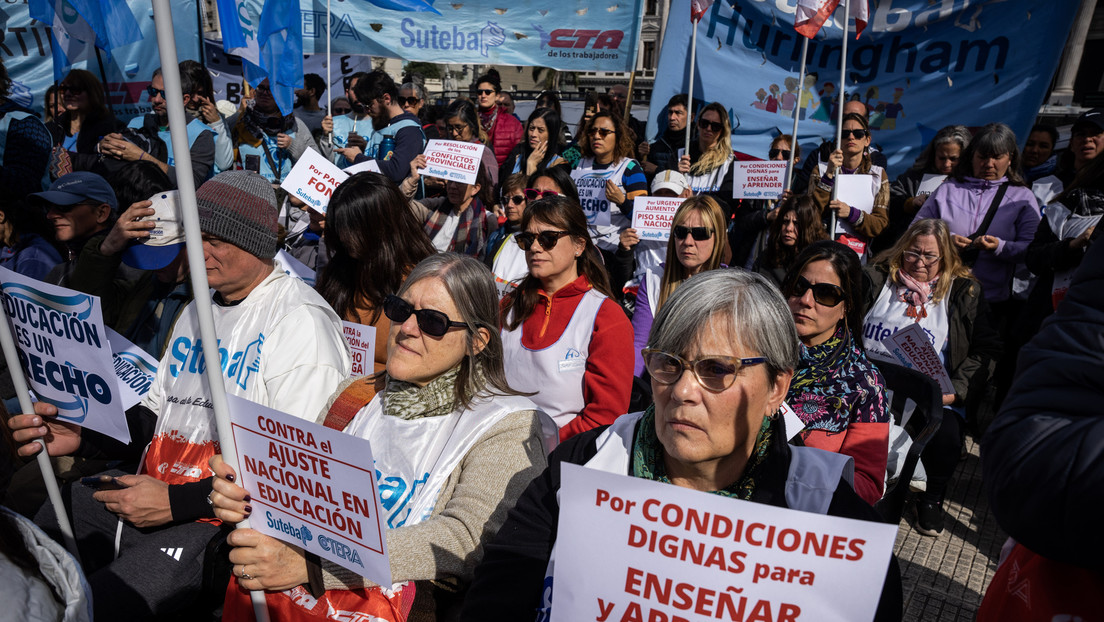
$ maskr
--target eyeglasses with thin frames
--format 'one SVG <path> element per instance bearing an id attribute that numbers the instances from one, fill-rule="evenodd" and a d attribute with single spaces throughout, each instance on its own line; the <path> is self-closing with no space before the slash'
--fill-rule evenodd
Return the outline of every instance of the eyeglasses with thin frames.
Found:
<path id="1" fill-rule="evenodd" d="M 766 363 L 766 357 L 750 357 L 746 358 L 718 355 L 705 356 L 695 360 L 687 360 L 677 355 L 646 347 L 642 352 L 646 367 L 652 379 L 662 384 L 669 385 L 678 381 L 684 371 L 690 370 L 700 386 L 711 392 L 721 392 L 732 386 L 742 367 Z"/>
<path id="2" fill-rule="evenodd" d="M 924 254 L 911 250 L 907 250 L 902 253 L 905 260 L 910 262 L 919 263 L 923 266 L 929 266 L 937 262 L 941 259 L 941 256 L 932 254 Z"/>

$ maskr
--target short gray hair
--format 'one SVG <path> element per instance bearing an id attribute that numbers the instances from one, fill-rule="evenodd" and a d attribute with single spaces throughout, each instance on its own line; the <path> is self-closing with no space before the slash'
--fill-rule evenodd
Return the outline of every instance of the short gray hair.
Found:
<path id="1" fill-rule="evenodd" d="M 649 335 L 648 347 L 682 356 L 702 337 L 701 333 L 714 317 L 720 316 L 728 326 L 729 338 L 736 339 L 743 348 L 767 359 L 768 374 L 773 382 L 778 373 L 795 369 L 799 359 L 799 341 L 794 322 L 786 302 L 777 288 L 763 276 L 739 268 L 713 270 L 699 274 L 683 282 L 660 309 Z"/>
<path id="2" fill-rule="evenodd" d="M 439 278 L 460 314 L 461 318 L 449 318 L 454 321 L 463 321 L 468 325 L 467 344 L 469 353 L 462 362 L 455 390 L 456 400 L 465 407 L 470 406 L 473 399 L 479 394 L 528 395 L 509 388 L 504 371 L 504 355 L 499 326 L 499 301 L 493 275 L 483 263 L 469 256 L 450 252 L 436 254 L 425 258 L 415 266 L 397 293 L 401 297 L 418 281 L 428 278 Z M 478 354 L 474 354 L 475 338 L 481 327 L 489 332 L 486 346 Z"/>
<path id="3" fill-rule="evenodd" d="M 399 89 L 400 91 L 405 90 L 411 90 L 415 96 L 420 100 L 425 100 L 425 92 L 423 87 L 415 83 L 411 82 L 408 82 L 401 85 Z"/>

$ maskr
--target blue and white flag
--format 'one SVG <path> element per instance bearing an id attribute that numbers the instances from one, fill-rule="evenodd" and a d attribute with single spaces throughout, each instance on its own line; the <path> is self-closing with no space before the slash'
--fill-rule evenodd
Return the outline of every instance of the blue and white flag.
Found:
<path id="1" fill-rule="evenodd" d="M 112 50 L 143 39 L 142 33 L 132 12 L 124 0 L 28 0 L 29 15 L 33 18 L 51 26 L 51 46 L 55 80 L 60 80 L 74 64 L 95 58 L 94 47 L 98 47 L 110 56 Z"/>
<path id="2" fill-rule="evenodd" d="M 1078 3 L 1056 3 L 1050 0 L 980 3 L 964 0 L 896 0 L 871 3 L 869 24 L 859 41 L 849 40 L 845 91 L 849 99 L 863 101 L 869 107 L 873 140 L 887 156 L 892 175 L 907 169 L 938 130 L 949 123 L 977 127 L 996 121 L 1005 122 L 1023 139 L 1033 123 L 1063 51 L 1061 45 L 1028 45 L 1030 41 L 1065 41 Z M 834 139 L 837 101 L 840 90 L 841 12 L 828 16 L 817 38 L 809 40 L 807 77 L 804 84 L 797 84 L 802 37 L 793 30 L 799 0 L 730 0 L 714 3 L 697 25 L 699 43 L 694 81 L 695 110 L 704 102 L 720 102 L 730 113 L 733 149 L 765 159 L 773 135 L 791 132 L 794 114 L 801 119 L 798 139 L 807 154 L 824 139 Z M 672 95 L 687 92 L 688 52 L 692 24 L 686 18 L 691 0 L 672 0 L 654 87 L 648 137 L 656 136 L 660 111 Z"/>
<path id="3" fill-rule="evenodd" d="M 218 8 L 222 30 L 224 52 L 241 57 L 243 61 L 245 78 L 254 87 L 267 78 L 275 100 L 282 114 L 290 114 L 294 104 L 294 90 L 303 86 L 303 20 L 297 0 L 218 0 Z"/>

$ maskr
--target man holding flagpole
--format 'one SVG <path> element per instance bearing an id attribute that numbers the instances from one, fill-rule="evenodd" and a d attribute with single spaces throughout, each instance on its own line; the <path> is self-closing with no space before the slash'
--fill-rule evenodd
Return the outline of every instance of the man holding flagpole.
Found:
<path id="1" fill-rule="evenodd" d="M 211 475 L 207 460 L 220 451 L 199 333 L 197 303 L 191 302 L 180 315 L 150 391 L 141 403 L 126 412 L 133 441 L 126 447 L 102 435 L 54 419 L 56 408 L 42 401 L 35 405 L 35 414 L 16 415 L 7 421 L 23 457 L 37 453 L 41 439 L 52 456 L 71 455 L 137 460 L 147 444 L 140 475 L 130 475 L 117 470 L 104 473 L 102 481 L 73 486 L 69 491 L 77 542 L 94 595 L 95 617 L 104 620 L 135 620 L 155 618 L 188 606 L 200 594 L 206 546 L 221 530 L 210 507 Z M 221 376 L 227 392 L 312 421 L 336 386 L 350 374 L 351 362 L 339 318 L 319 295 L 301 281 L 273 268 L 277 239 L 275 195 L 268 182 L 254 173 L 230 170 L 206 182 L 196 193 L 208 279 L 216 293 L 212 310 L 223 364 Z M 49 532 L 57 528 L 52 509 L 47 505 L 35 519 Z M 133 227 L 127 233 L 135 241 L 148 237 L 148 227 Z"/>

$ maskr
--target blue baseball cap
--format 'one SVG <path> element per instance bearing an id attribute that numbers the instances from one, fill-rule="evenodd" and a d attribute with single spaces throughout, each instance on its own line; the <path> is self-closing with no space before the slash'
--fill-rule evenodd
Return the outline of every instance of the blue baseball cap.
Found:
<path id="1" fill-rule="evenodd" d="M 45 203 L 62 206 L 70 206 L 86 202 L 105 203 L 109 205 L 114 213 L 118 211 L 117 199 L 113 190 L 104 178 L 94 173 L 82 171 L 67 174 L 55 180 L 47 191 L 29 194 L 31 202 Z"/>

